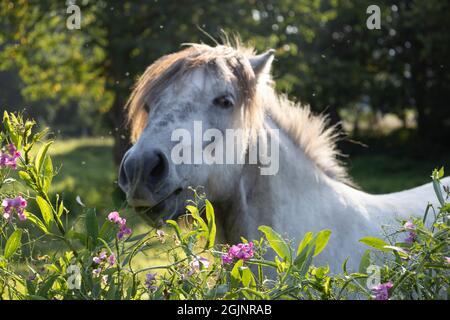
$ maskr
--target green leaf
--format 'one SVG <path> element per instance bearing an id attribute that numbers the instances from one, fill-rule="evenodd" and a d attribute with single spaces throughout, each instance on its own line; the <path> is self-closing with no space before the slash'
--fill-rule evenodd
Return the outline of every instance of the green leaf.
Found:
<path id="1" fill-rule="evenodd" d="M 298 248 L 297 251 L 297 257 L 309 243 L 313 238 L 313 233 L 311 232 L 307 232 L 304 237 L 300 243 Z"/>
<path id="2" fill-rule="evenodd" d="M 367 249 L 362 256 L 360 261 L 359 268 L 359 273 L 366 274 L 367 272 L 367 268 L 371 265 L 371 261 L 370 254 L 371 250 L 369 249 Z"/>
<path id="3" fill-rule="evenodd" d="M 231 278 L 231 283 L 233 287 L 238 287 L 239 283 L 240 283 L 242 278 L 241 277 L 240 269 L 243 265 L 243 260 L 238 260 L 235 264 L 230 274 Z"/>
<path id="4" fill-rule="evenodd" d="M 375 237 L 365 237 L 359 240 L 359 241 L 369 246 L 379 250 L 387 252 L 391 250 L 385 248 L 385 246 L 389 246 L 390 245 L 383 240 Z"/>
<path id="5" fill-rule="evenodd" d="M 33 281 L 27 279 L 26 282 L 27 294 L 31 296 L 35 294 L 36 288 L 36 287 L 33 282 Z"/>
<path id="6" fill-rule="evenodd" d="M 115 225 L 109 221 L 108 220 L 104 222 L 99 232 L 99 238 L 105 239 L 106 240 L 110 240 L 114 234 L 115 229 Z"/>
<path id="7" fill-rule="evenodd" d="M 50 205 L 46 200 L 39 196 L 36 196 L 36 201 L 38 205 L 43 218 L 46 226 L 49 228 L 51 223 L 53 220 L 52 209 Z"/>
<path id="8" fill-rule="evenodd" d="M 43 222 L 36 216 L 30 212 L 26 211 L 25 210 L 25 214 L 28 220 L 33 224 L 43 231 L 44 233 L 48 234 L 49 232 L 47 228 Z"/>
<path id="9" fill-rule="evenodd" d="M 85 222 L 86 226 L 86 231 L 92 242 L 92 247 L 95 247 L 97 243 L 97 240 L 99 232 L 99 228 L 97 219 L 95 209 L 89 209 L 86 214 Z M 88 247 L 90 247 L 89 244 L 89 240 L 88 243 Z"/>
<path id="10" fill-rule="evenodd" d="M 34 163 L 35 163 L 35 168 L 37 173 L 39 174 L 41 171 L 43 167 L 45 158 L 48 150 L 53 141 L 48 141 L 50 142 L 45 143 L 39 150 L 36 155 Z"/>
<path id="11" fill-rule="evenodd" d="M 11 235 L 8 239 L 5 246 L 4 255 L 5 259 L 8 259 L 13 256 L 16 251 L 18 250 L 21 245 L 22 231 L 21 229 L 16 229 Z"/>
<path id="12" fill-rule="evenodd" d="M 323 251 L 327 244 L 330 238 L 332 232 L 328 229 L 327 229 L 319 232 L 316 237 L 316 243 L 315 241 L 316 246 L 315 248 L 314 257 L 321 253 Z"/>
<path id="13" fill-rule="evenodd" d="M 241 272 L 241 280 L 244 287 L 253 288 L 257 287 L 256 286 L 256 282 L 253 274 L 249 267 L 242 267 L 240 268 Z"/>
<path id="14" fill-rule="evenodd" d="M 40 296 L 47 297 L 49 290 L 52 288 L 54 283 L 58 277 L 58 275 L 52 275 L 47 278 L 42 286 L 38 291 L 38 294 L 36 295 Z"/>
<path id="15" fill-rule="evenodd" d="M 182 240 L 182 235 L 181 230 L 176 221 L 172 220 L 166 220 L 166 222 L 169 226 L 173 227 L 176 233 L 178 238 L 181 240 Z"/>
<path id="16" fill-rule="evenodd" d="M 85 245 L 87 241 L 87 237 L 85 233 L 77 232 L 73 230 L 70 230 L 66 233 L 66 237 L 69 239 L 75 239 L 81 242 L 81 244 Z"/>
<path id="17" fill-rule="evenodd" d="M 64 203 L 62 199 L 61 202 L 59 204 L 57 216 L 60 218 L 64 212 Z"/>
<path id="18" fill-rule="evenodd" d="M 47 156 L 44 161 L 43 172 L 43 189 L 45 193 L 47 193 L 51 184 L 51 182 L 53 178 L 53 166 L 52 161 L 50 156 Z"/>
<path id="19" fill-rule="evenodd" d="M 214 210 L 212 204 L 207 200 L 205 200 L 206 208 L 206 215 L 208 226 L 209 233 L 208 238 L 208 247 L 209 249 L 213 247 L 215 243 L 216 234 L 216 230 L 215 217 Z"/>
<path id="20" fill-rule="evenodd" d="M 445 201 L 443 196 L 442 194 L 442 190 L 441 185 L 439 181 L 440 180 L 433 180 L 432 182 L 435 193 L 441 206 L 443 206 L 445 205 Z"/>
<path id="21" fill-rule="evenodd" d="M 315 239 L 308 244 L 308 245 L 302 252 L 300 256 L 298 256 L 294 262 L 294 265 L 298 268 L 300 276 L 305 276 L 305 275 L 309 269 L 309 268 L 312 263 L 316 246 Z"/>
<path id="22" fill-rule="evenodd" d="M 193 218 L 199 223 L 200 227 L 200 229 L 204 231 L 209 234 L 209 230 L 208 226 L 205 222 L 200 216 L 197 207 L 191 205 L 187 205 L 186 208 L 190 213 Z"/>
<path id="23" fill-rule="evenodd" d="M 283 238 L 270 227 L 268 226 L 261 226 L 257 229 L 264 233 L 272 249 L 284 260 L 290 262 L 292 261 L 292 259 L 289 247 Z"/>
<path id="24" fill-rule="evenodd" d="M 50 128 L 44 128 L 43 130 L 35 134 L 34 135 L 32 139 L 33 143 L 35 143 L 39 141 L 48 133 L 49 129 Z"/>
<path id="25" fill-rule="evenodd" d="M 35 183 L 33 181 L 32 177 L 25 171 L 19 171 L 19 176 L 27 185 L 28 186 L 34 190 L 36 187 Z"/>

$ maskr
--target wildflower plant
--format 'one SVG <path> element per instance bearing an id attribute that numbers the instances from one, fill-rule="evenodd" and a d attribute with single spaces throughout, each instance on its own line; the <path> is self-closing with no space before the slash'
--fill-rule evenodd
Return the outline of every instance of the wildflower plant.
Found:
<path id="1" fill-rule="evenodd" d="M 330 229 L 314 233 L 308 232 L 299 243 L 294 243 L 267 226 L 259 226 L 261 237 L 250 241 L 243 238 L 237 243 L 217 245 L 214 207 L 202 193 L 192 189 L 193 199 L 186 205 L 186 214 L 180 220 L 185 222 L 183 227 L 179 221 L 170 220 L 166 222 L 169 230 L 153 229 L 138 235 L 129 226 L 121 210 L 99 213 L 94 209 L 82 206 L 80 212 L 72 213 L 65 207 L 61 195 L 51 195 L 51 182 L 56 173 L 49 152 L 52 142 L 46 139 L 47 129 L 33 134 L 34 122 L 23 120 L 22 116 L 4 112 L 3 129 L 0 134 L 0 299 L 252 299 L 345 299 L 357 297 L 382 300 L 391 299 L 425 299 L 448 298 L 450 258 L 449 245 L 449 217 L 448 188 L 442 194 L 439 180 L 443 175 L 443 170 L 433 172 L 433 181 L 440 205 L 439 209 L 429 206 L 423 219 L 400 221 L 396 231 L 387 235 L 385 240 L 371 237 L 364 238 L 360 241 L 371 247 L 362 258 L 359 273 L 349 273 L 344 260 L 342 274 L 331 274 L 328 266 L 317 266 L 314 260 L 326 247 L 331 235 Z M 136 268 L 133 262 L 137 256 L 154 250 L 154 242 L 163 244 L 167 264 Z M 367 266 L 378 263 L 381 270 L 381 280 L 374 287 L 368 288 L 364 283 L 370 276 Z M 57 245 L 57 249 L 45 248 L 50 242 Z M 377 252 L 384 256 L 382 260 L 376 260 Z"/>

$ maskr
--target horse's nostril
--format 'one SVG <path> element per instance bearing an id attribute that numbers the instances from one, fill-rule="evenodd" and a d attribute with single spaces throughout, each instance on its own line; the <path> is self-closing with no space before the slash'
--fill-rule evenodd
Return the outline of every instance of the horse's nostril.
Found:
<path id="1" fill-rule="evenodd" d="M 153 155 L 154 159 L 153 159 L 149 174 L 149 183 L 150 185 L 154 185 L 160 182 L 167 176 L 168 172 L 168 165 L 167 160 L 163 153 L 159 151 L 155 151 Z"/>
<path id="2" fill-rule="evenodd" d="M 163 174 L 164 172 L 165 164 L 164 166 L 164 161 L 163 157 L 159 154 L 157 155 L 158 159 L 156 166 L 151 170 L 150 174 L 151 176 L 156 178 Z"/>

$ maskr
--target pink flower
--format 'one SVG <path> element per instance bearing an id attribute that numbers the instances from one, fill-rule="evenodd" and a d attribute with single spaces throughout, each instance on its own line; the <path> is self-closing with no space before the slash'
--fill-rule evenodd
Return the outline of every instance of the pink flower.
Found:
<path id="1" fill-rule="evenodd" d="M 26 220 L 26 216 L 24 212 L 24 210 L 27 206 L 27 202 L 23 197 L 19 196 L 18 197 L 9 199 L 8 198 L 3 200 L 2 202 L 2 206 L 4 210 L 4 215 L 3 215 L 6 220 L 10 219 L 12 215 L 12 211 L 15 210 L 19 218 L 19 220 L 23 221 Z"/>
<path id="2" fill-rule="evenodd" d="M 240 259 L 247 260 L 253 257 L 253 242 L 248 242 L 250 243 L 246 244 L 241 243 L 237 245 L 233 245 L 229 250 L 228 254 L 233 257 Z"/>
<path id="3" fill-rule="evenodd" d="M 16 162 L 18 158 L 19 158 L 21 154 L 20 153 L 13 144 L 9 144 L 7 148 L 7 152 L 0 151 L 0 169 L 3 168 L 10 167 L 8 168 L 16 169 L 17 165 Z"/>
<path id="4" fill-rule="evenodd" d="M 108 220 L 112 222 L 117 223 L 119 221 L 120 217 L 118 212 L 116 211 L 109 213 L 108 216 Z"/>
<path id="5" fill-rule="evenodd" d="M 448 264 L 450 264 L 450 257 L 445 257 L 445 262 Z"/>
<path id="6" fill-rule="evenodd" d="M 254 243 L 250 242 L 246 244 L 241 243 L 232 246 L 229 250 L 227 254 L 223 254 L 221 258 L 222 260 L 222 264 L 228 264 L 232 262 L 234 258 L 238 259 L 247 260 L 253 257 L 254 254 L 253 249 L 253 244 Z"/>
<path id="7" fill-rule="evenodd" d="M 416 229 L 416 225 L 411 222 L 412 221 L 408 221 L 404 224 L 404 228 L 407 230 L 411 231 Z"/>
<path id="8" fill-rule="evenodd" d="M 390 290 L 393 286 L 392 282 L 390 281 L 386 282 L 388 283 L 380 284 L 371 289 L 374 291 L 375 295 L 375 300 L 388 300 L 389 296 L 389 288 Z"/>
<path id="9" fill-rule="evenodd" d="M 130 235 L 132 232 L 132 230 L 126 226 L 126 219 L 121 217 L 117 211 L 115 211 L 108 214 L 108 220 L 118 225 L 119 225 L 119 230 L 117 234 L 118 240 L 122 239 L 125 235 Z"/>

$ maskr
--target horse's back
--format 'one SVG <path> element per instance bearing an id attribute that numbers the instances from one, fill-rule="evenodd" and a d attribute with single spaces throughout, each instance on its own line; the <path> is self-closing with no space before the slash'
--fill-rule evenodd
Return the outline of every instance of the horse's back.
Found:
<path id="1" fill-rule="evenodd" d="M 424 214 L 427 207 L 430 204 L 436 208 L 440 206 L 440 204 L 437 197 L 432 182 L 410 189 L 398 192 L 391 193 L 378 196 L 383 199 L 385 204 L 392 207 L 392 212 L 404 217 L 413 216 L 420 216 Z M 441 180 L 441 185 L 446 186 L 450 186 L 450 177 L 447 177 Z M 444 193 L 443 187 L 442 188 L 442 192 Z"/>

